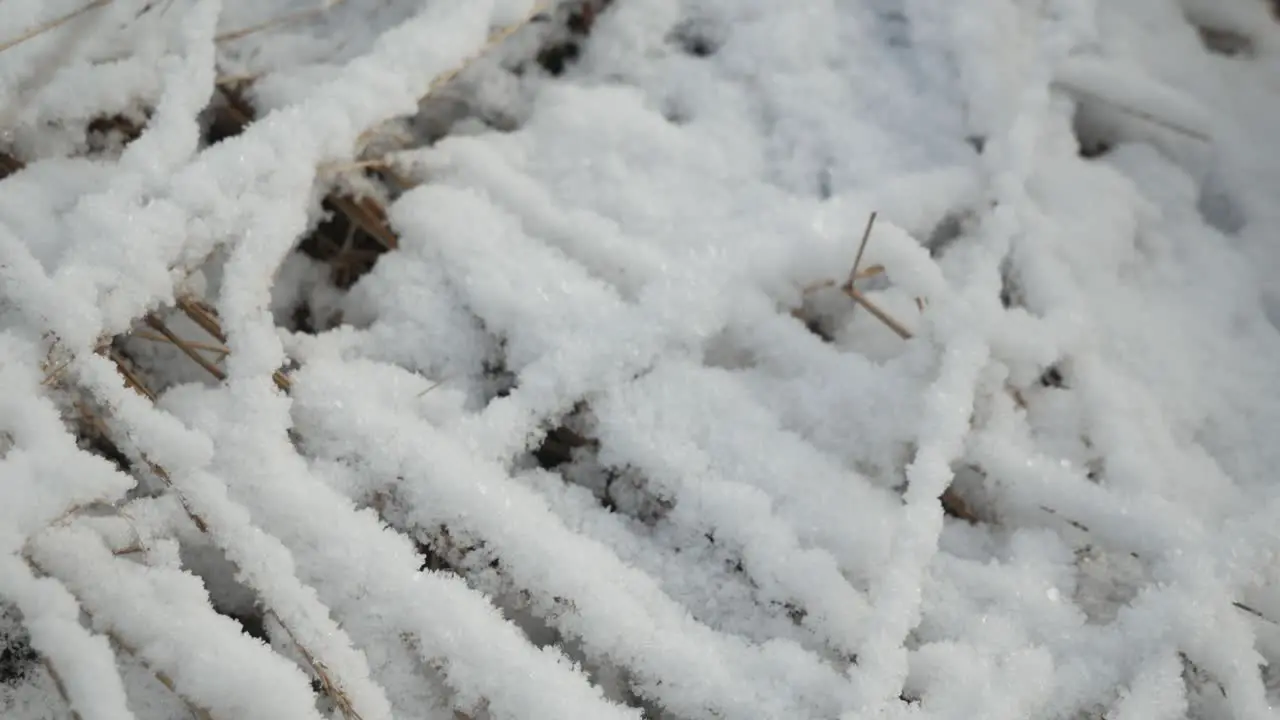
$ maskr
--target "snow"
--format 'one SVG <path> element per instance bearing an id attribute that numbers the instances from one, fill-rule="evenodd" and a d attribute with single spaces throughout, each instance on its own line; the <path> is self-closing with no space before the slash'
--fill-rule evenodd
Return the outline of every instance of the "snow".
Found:
<path id="1" fill-rule="evenodd" d="M 598 0 L 270 0 L 0 0 L 0 715 L 6 718 L 435 719 L 1274 718 L 1280 697 L 1280 499 L 1273 473 L 1280 460 L 1279 146 L 1280 24 L 1263 0 L 978 1 Z M 226 132 L 228 102 L 254 116 Z"/>

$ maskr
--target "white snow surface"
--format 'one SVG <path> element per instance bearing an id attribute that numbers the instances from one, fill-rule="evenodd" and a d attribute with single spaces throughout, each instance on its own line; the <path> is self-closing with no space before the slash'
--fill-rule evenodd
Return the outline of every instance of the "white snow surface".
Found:
<path id="1" fill-rule="evenodd" d="M 0 718 L 585 720 L 1138 719 L 1280 718 L 1280 382 L 1280 26 L 1263 0 L 597 0 L 578 54 L 556 75 L 529 61 L 580 3 L 516 0 L 105 0 L 61 23 L 83 0 L 0 0 L 0 151 L 24 164 L 0 181 Z M 297 246 L 322 221 L 321 197 L 336 187 L 385 200 L 397 244 L 348 290 Z M 216 310 L 226 340 L 215 377 L 160 340 L 143 320 L 154 313 L 180 336 L 216 342 L 173 306 L 194 295 Z M 212 145 L 201 139 L 216 89 L 246 81 L 258 120 Z M 119 115 L 145 125 L 137 140 L 86 144 L 89 122 Z M 410 185 L 389 196 L 352 167 L 395 147 L 385 158 Z M 559 463 L 542 461 L 546 435 L 583 438 Z M 858 290 L 892 325 L 839 290 L 860 254 Z M 149 381 L 154 401 L 125 385 L 121 356 Z M 300 304 L 320 327 L 289 325 Z"/>

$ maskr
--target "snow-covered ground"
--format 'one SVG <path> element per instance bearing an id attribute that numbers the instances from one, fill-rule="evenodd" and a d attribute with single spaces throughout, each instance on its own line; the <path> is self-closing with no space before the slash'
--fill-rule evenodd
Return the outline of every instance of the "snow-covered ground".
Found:
<path id="1" fill-rule="evenodd" d="M 719 720 L 1275 718 L 1280 690 L 1280 26 L 1261 0 L 495 0 L 0 0 L 0 597 L 0 716 L 6 720 L 585 719 Z"/>

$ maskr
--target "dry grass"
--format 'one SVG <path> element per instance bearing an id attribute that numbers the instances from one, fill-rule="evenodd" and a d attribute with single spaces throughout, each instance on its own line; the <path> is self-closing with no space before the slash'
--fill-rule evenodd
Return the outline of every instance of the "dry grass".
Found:
<path id="1" fill-rule="evenodd" d="M 96 9 L 110 4 L 114 0 L 93 0 L 79 8 L 33 28 L 5 41 L 0 42 L 0 53 L 5 51 L 50 31 L 54 30 Z"/>
<path id="2" fill-rule="evenodd" d="M 863 269 L 861 265 L 867 247 L 872 236 L 878 212 L 871 212 L 857 249 L 853 263 L 844 283 L 838 289 L 905 341 L 912 339 L 914 334 L 902 323 L 861 292 L 856 286 L 857 281 L 883 274 L 885 269 L 878 265 Z M 939 499 L 945 515 L 973 524 L 983 522 L 982 518 L 954 486 L 948 486 Z M 824 280 L 805 287 L 803 293 L 807 295 L 820 289 L 836 287 L 835 280 Z M 1027 406 L 1019 390 L 1011 388 L 1011 393 L 1021 408 Z M 921 311 L 926 307 L 926 300 L 917 297 L 916 302 Z M 792 314 L 803 320 L 796 310 Z"/>
<path id="3" fill-rule="evenodd" d="M 158 398 L 147 378 L 148 372 L 122 353 L 122 341 L 129 337 L 173 346 L 217 383 L 227 379 L 222 363 L 233 351 L 214 307 L 199 297 L 179 296 L 173 308 L 149 313 L 130 334 L 102 340 L 92 351 L 112 361 L 124 385 L 152 403 Z M 383 199 L 332 191 L 324 199 L 325 208 L 332 213 L 343 237 L 336 242 L 326 234 L 335 228 L 324 226 L 310 237 L 301 239 L 299 248 L 330 264 L 335 285 L 346 288 L 370 270 L 381 255 L 399 248 L 399 240 L 389 223 Z M 74 400 L 69 405 L 76 410 L 67 420 L 87 445 L 124 462 L 123 469 L 141 478 L 149 477 L 174 496 L 197 531 L 209 535 L 210 523 L 188 502 L 165 468 L 150 458 L 109 422 L 110 410 L 89 400 Z M 209 114 L 207 144 L 238 134 L 255 121 L 255 112 L 246 99 L 252 78 L 222 78 Z M 274 616 L 294 644 L 325 695 L 346 720 L 362 720 L 341 680 L 269 606 L 263 611 Z M 50 336 L 50 351 L 43 368 L 45 387 L 69 393 L 73 399 L 79 391 L 66 382 L 75 355 Z M 351 162 L 317 169 L 318 178 L 330 182 L 343 173 L 358 172 L 377 183 L 380 175 L 404 187 L 410 183 L 395 175 L 386 162 L 361 158 Z M 324 6 L 218 36 L 221 43 L 305 20 L 336 6 L 344 0 L 333 0 Z M 102 134 L 120 132 L 127 142 L 145 132 L 145 124 L 118 117 L 103 117 L 89 124 L 88 132 Z M 99 0 L 0 45 L 0 52 L 51 30 L 111 1 Z M 198 720 L 209 720 L 209 714 L 178 693 L 172 680 L 159 671 L 154 673 L 159 682 L 176 693 Z M 23 170 L 26 164 L 13 155 L 0 153 L 0 179 Z M 180 313 L 208 337 L 187 337 L 171 323 L 172 313 Z M 483 50 L 490 50 L 544 10 L 540 7 L 523 22 L 494 34 Z M 284 369 L 274 372 L 273 381 L 282 392 L 289 392 L 292 384 Z M 466 68 L 466 64 L 436 79 L 432 92 L 453 80 Z M 87 509 L 77 507 L 57 522 L 72 522 Z M 137 654 L 116 637 L 112 638 L 118 652 Z M 114 553 L 119 557 L 146 551 L 140 545 Z M 356 149 L 363 147 L 380 129 L 371 128 Z M 66 698 L 55 670 L 49 666 L 50 678 Z"/>
<path id="4" fill-rule="evenodd" d="M 398 248 L 401 242 L 389 222 L 384 199 L 372 195 L 356 196 L 336 189 L 325 196 L 322 204 L 332 217 L 299 243 L 298 249 L 329 265 L 331 282 L 339 288 L 348 288 L 372 269 L 382 255 Z M 217 383 L 227 379 L 221 364 L 233 351 L 215 309 L 200 297 L 178 297 L 173 308 L 148 314 L 130 337 L 173 346 Z M 806 289 L 806 293 L 825 287 L 837 288 L 905 341 L 913 338 L 910 330 L 857 288 L 859 282 L 885 273 L 883 266 L 861 267 L 877 219 L 874 213 L 869 218 L 847 278 L 841 283 L 832 279 Z M 256 120 L 252 105 L 246 101 L 253 78 L 220 78 L 216 104 L 210 108 L 209 143 L 239 134 Z M 321 690 L 347 720 L 362 720 L 341 681 L 269 606 L 263 611 L 275 617 L 318 682 Z M 390 183 L 386 197 L 413 184 L 395 173 L 386 156 L 363 159 L 357 151 L 353 161 L 316 168 L 322 182 L 333 182 L 346 173 L 360 173 L 363 180 Z M 129 470 L 138 475 L 149 475 L 175 496 L 198 532 L 209 534 L 209 523 L 187 501 L 166 470 L 134 448 L 133 457 L 141 459 Z M 113 361 L 125 385 L 153 403 L 157 397 L 147 381 L 146 372 L 120 353 L 118 343 L 106 342 L 96 350 Z M 324 6 L 218 36 L 218 42 L 227 42 L 312 17 L 343 2 L 335 0 Z M 102 409 L 79 405 L 83 422 L 105 441 L 118 445 L 129 441 L 112 430 Z M 950 487 L 940 499 L 946 514 L 975 523 L 979 519 Z M 589 441 L 563 432 L 548 433 L 547 449 L 567 457 L 572 449 Z M 167 312 L 180 312 L 208 337 L 186 337 L 166 320 Z M 544 10 L 540 6 L 522 23 L 493 34 L 481 54 L 505 40 Z M 70 361 L 51 362 L 46 370 L 46 385 L 61 384 Z M 457 78 L 467 68 L 467 63 L 439 77 L 431 87 L 433 93 Z M 19 160 L 0 154 L 0 177 L 23 168 Z M 104 125 L 129 135 L 145 132 L 145 127 L 122 126 L 114 119 L 103 119 Z M 272 377 L 281 392 L 290 392 L 291 382 L 285 370 L 277 370 Z M 380 130 L 374 127 L 365 132 L 356 149 L 367 147 Z M 207 713 L 183 698 L 194 717 L 207 720 Z M 161 672 L 156 679 L 177 694 L 174 683 Z M 442 527 L 438 540 L 448 543 L 449 532 Z M 117 640 L 115 645 L 125 652 L 133 652 Z M 387 153 L 409 148 L 391 148 Z"/>
<path id="5" fill-rule="evenodd" d="M 1121 113 L 1207 145 L 1212 142 L 1212 138 L 1203 131 L 1190 127 L 1171 119 L 1159 116 L 1147 111 L 1116 99 L 1103 96 L 1088 88 L 1075 83 L 1069 83 L 1061 81 L 1054 81 L 1053 86 L 1086 97 L 1096 102 L 1111 108 Z"/>
<path id="6" fill-rule="evenodd" d="M 256 33 L 302 22 L 323 14 L 347 1 L 345 0 L 329 0 L 321 6 L 283 15 L 252 26 L 222 33 L 215 37 L 215 43 L 221 43 L 228 42 L 240 39 Z"/>
<path id="7" fill-rule="evenodd" d="M 909 340 L 914 336 L 907 327 L 860 291 L 854 284 L 859 280 L 884 274 L 884 267 L 876 265 L 864 271 L 859 267 L 872 234 L 878 213 L 872 212 L 865 227 L 853 264 L 844 283 L 838 286 L 840 291 L 869 312 L 878 320 L 904 340 Z M 821 289 L 836 287 L 836 281 L 827 279 L 807 286 L 803 291 L 806 295 Z M 918 304 L 922 305 L 923 301 L 917 300 Z"/>
<path id="8" fill-rule="evenodd" d="M 298 641 L 292 629 L 277 614 L 276 619 L 294 643 L 320 680 L 324 692 L 343 713 L 347 720 L 361 720 L 339 679 L 334 677 L 324 664 L 302 643 Z M 207 534 L 211 531 L 207 520 L 187 502 L 181 491 L 175 487 L 168 472 L 161 466 L 148 458 L 140 449 L 134 448 L 145 468 L 179 500 L 186 515 L 201 533 Z M 168 327 L 153 314 L 145 320 L 150 327 L 160 333 L 161 338 L 184 350 L 193 361 L 220 380 L 225 377 L 221 370 L 206 360 L 187 342 L 167 328 Z M 156 396 L 143 379 L 118 352 L 107 350 L 127 386 L 154 403 Z M 100 415 L 92 415 L 90 419 L 110 441 L 118 443 L 122 440 L 110 431 L 110 427 Z M 274 378 L 283 391 L 288 391 L 288 380 L 280 372 Z M 172 682 L 157 672 L 156 677 L 170 689 L 174 689 Z M 66 522 L 78 513 L 71 513 L 60 520 Z M 195 712 L 201 712 L 188 701 L 188 706 Z M 117 640 L 117 644 L 128 651 L 127 647 Z"/>

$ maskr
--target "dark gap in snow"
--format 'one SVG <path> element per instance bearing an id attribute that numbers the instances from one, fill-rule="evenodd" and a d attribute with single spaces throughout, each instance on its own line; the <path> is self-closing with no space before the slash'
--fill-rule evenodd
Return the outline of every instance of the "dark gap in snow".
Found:
<path id="1" fill-rule="evenodd" d="M 575 41 L 566 41 L 551 45 L 541 50 L 537 57 L 538 64 L 552 76 L 559 76 L 563 74 L 567 67 L 578 59 L 581 54 L 580 45 Z"/>
<path id="2" fill-rule="evenodd" d="M 987 474 L 981 467 L 970 463 L 956 463 L 952 469 L 953 479 L 939 499 L 945 516 L 974 525 L 990 519 L 993 514 L 990 509 L 984 491 Z"/>
<path id="3" fill-rule="evenodd" d="M 1205 223 L 1228 236 L 1235 235 L 1241 231 L 1247 222 L 1244 211 L 1216 174 L 1211 173 L 1207 179 L 1202 183 L 1197 201 L 1197 209 Z"/>
<path id="4" fill-rule="evenodd" d="M 7 605 L 0 614 L 0 683 L 14 684 L 27 678 L 41 660 L 30 644 L 28 632 L 19 620 L 17 610 Z"/>
<path id="5" fill-rule="evenodd" d="M 538 445 L 531 451 L 542 470 L 554 470 L 575 460 L 584 452 L 594 455 L 599 450 L 599 442 L 590 434 L 592 419 L 590 407 L 585 401 L 578 401 L 565 417 L 551 420 L 549 428 Z"/>
<path id="6" fill-rule="evenodd" d="M 968 220 L 974 214 L 970 209 L 950 212 L 934 227 L 925 243 L 933 257 L 939 257 L 957 240 L 964 234 Z"/>
<path id="7" fill-rule="evenodd" d="M 497 104 L 481 102 L 463 88 L 448 87 L 431 95 L 420 104 L 419 111 L 410 122 L 416 143 L 424 147 L 429 147 L 469 125 L 502 133 L 513 132 L 521 127 L 520 113 L 507 102 Z M 393 190 L 396 183 L 383 180 Z M 521 71 L 513 69 L 512 74 L 519 78 Z"/>
<path id="8" fill-rule="evenodd" d="M 315 324 L 312 311 L 307 303 L 303 302 L 299 302 L 293 311 L 290 318 L 291 324 L 290 331 L 308 334 L 318 334 L 319 331 Z"/>
<path id="9" fill-rule="evenodd" d="M 820 199 L 825 200 L 829 200 L 833 195 L 833 174 L 831 164 L 827 163 L 820 169 L 817 179 L 817 194 Z"/>
<path id="10" fill-rule="evenodd" d="M 1195 29 L 1202 46 L 1210 53 L 1235 60 L 1252 60 L 1258 56 L 1257 32 L 1270 32 L 1270 28 L 1259 28 L 1252 26 L 1246 19 L 1248 12 L 1232 18 L 1234 13 L 1229 12 L 1221 15 L 1213 12 L 1206 13 L 1204 8 L 1191 4 L 1184 4 L 1182 15 L 1186 22 Z M 1253 19 L 1264 16 L 1260 14 Z"/>
<path id="11" fill-rule="evenodd" d="M 83 449 L 108 460 L 121 472 L 130 473 L 132 464 L 129 459 L 117 445 L 87 422 L 77 434 L 78 445 Z"/>
<path id="12" fill-rule="evenodd" d="M 1015 269 L 1007 256 L 1002 262 L 1000 268 L 1002 283 L 1000 295 L 1001 304 L 1006 309 L 1023 306 L 1024 302 L 1023 293 L 1015 275 Z"/>
<path id="13" fill-rule="evenodd" d="M 5 151 L 0 151 L 0 181 L 24 168 L 25 164 L 15 156 Z"/>
<path id="14" fill-rule="evenodd" d="M 547 470 L 552 470 L 570 462 L 574 459 L 575 452 L 581 448 L 590 447 L 594 441 L 581 435 L 568 427 L 562 425 L 554 428 L 547 432 L 542 441 L 533 453 L 540 467 Z"/>
<path id="15" fill-rule="evenodd" d="M 121 473 L 131 473 L 133 464 L 128 456 L 109 435 L 109 431 L 103 420 L 105 413 L 95 401 L 84 395 L 74 398 L 74 391 L 55 383 L 54 391 L 60 398 L 65 393 L 63 420 L 76 439 L 78 448 L 99 456 L 111 462 Z"/>
<path id="16" fill-rule="evenodd" d="M 791 314 L 813 335 L 825 343 L 833 343 L 835 339 L 833 331 L 827 327 L 822 317 L 814 315 L 806 315 L 801 309 Z"/>
<path id="17" fill-rule="evenodd" d="M 3 638 L 4 645 L 0 647 L 0 683 L 8 684 L 25 679 L 28 674 L 39 658 L 35 652 L 24 639 L 16 638 Z"/>
<path id="18" fill-rule="evenodd" d="M 537 53 L 535 60 L 541 68 L 554 77 L 560 76 L 571 66 L 579 60 L 582 54 L 582 44 L 591 32 L 600 13 L 610 4 L 612 0 L 585 0 L 570 6 L 568 12 L 563 15 L 562 25 L 548 36 L 549 40 Z"/>
<path id="19" fill-rule="evenodd" d="M 518 131 L 530 110 L 527 106 L 528 97 L 548 77 L 555 78 L 561 76 L 580 60 L 590 33 L 599 14 L 611 3 L 607 0 L 581 0 L 563 3 L 553 12 L 540 14 L 531 19 L 529 34 L 522 32 L 503 49 L 468 65 L 457 77 L 436 88 L 420 102 L 418 111 L 409 122 L 414 143 L 427 148 L 450 135 L 490 131 L 505 133 Z"/>
<path id="20" fill-rule="evenodd" d="M 1088 461 L 1086 468 L 1086 478 L 1095 483 L 1099 481 L 1105 471 L 1104 461 L 1100 458 L 1096 458 Z"/>
<path id="21" fill-rule="evenodd" d="M 613 0 L 582 0 L 576 9 L 569 14 L 565 25 L 569 31 L 575 34 L 584 36 L 590 33 L 599 15 L 612 4 Z"/>
<path id="22" fill-rule="evenodd" d="M 652 488 L 647 478 L 636 468 L 629 466 L 616 467 L 604 465 L 607 471 L 605 492 L 602 501 L 611 511 L 631 518 L 647 527 L 653 527 L 665 520 L 674 506 L 674 500 L 665 494 Z"/>
<path id="23" fill-rule="evenodd" d="M 107 117 L 98 117 L 89 122 L 86 128 L 86 147 L 89 155 L 115 157 L 128 145 L 141 136 L 149 119 L 149 113 L 141 112 L 132 114 L 119 114 Z"/>
<path id="24" fill-rule="evenodd" d="M 1112 144 L 1104 141 L 1092 141 L 1090 142 L 1081 142 L 1079 148 L 1079 156 L 1086 159 L 1095 159 L 1101 157 L 1112 150 Z"/>
<path id="25" fill-rule="evenodd" d="M 1109 153 L 1118 141 L 1118 129 L 1102 110 L 1093 107 L 1085 103 L 1078 102 L 1072 117 L 1072 128 L 1077 141 L 1077 151 L 1079 156 L 1086 159 L 1097 159 Z"/>
<path id="26" fill-rule="evenodd" d="M 396 499 L 396 488 L 392 487 L 381 494 L 370 506 L 389 527 L 403 535 L 411 541 L 422 559 L 418 567 L 418 572 L 437 572 L 464 576 L 463 570 L 468 554 L 475 549 L 457 541 L 446 526 L 442 524 L 430 529 L 414 525 Z M 404 483 L 404 478 L 398 478 L 397 482 Z"/>
<path id="27" fill-rule="evenodd" d="M 1231 58 L 1246 58 L 1255 54 L 1255 45 L 1252 39 L 1242 34 L 1229 30 L 1198 26 L 1197 30 L 1202 43 L 1206 49 L 1213 53 Z"/>
<path id="28" fill-rule="evenodd" d="M 340 289 L 347 289 L 371 269 L 380 255 L 398 244 L 387 223 L 385 209 L 379 199 L 367 197 L 353 198 L 335 189 L 322 200 L 323 221 L 298 244 L 298 251 L 331 267 L 331 282 Z M 220 88 L 202 117 L 206 144 L 213 144 L 241 133 L 255 118 L 255 111 L 245 94 L 246 90 L 235 86 Z M 295 315 L 296 331 L 305 332 L 308 325 L 316 330 L 321 329 L 316 318 L 307 318 Z M 369 171 L 364 176 L 375 182 L 382 181 L 377 171 Z"/>
<path id="29" fill-rule="evenodd" d="M 847 323 L 854 306 L 847 295 L 832 282 L 827 284 L 809 288 L 803 294 L 800 306 L 790 310 L 788 314 L 824 343 L 835 343 L 842 327 Z M 884 284 L 874 282 L 878 278 L 869 278 L 873 282 L 860 281 L 858 286 L 862 291 L 884 288 Z"/>
<path id="30" fill-rule="evenodd" d="M 669 100 L 664 106 L 663 111 L 663 115 L 666 120 L 672 124 L 677 126 L 687 124 L 691 118 L 691 114 L 679 101 Z"/>
<path id="31" fill-rule="evenodd" d="M 233 612 L 224 614 L 239 623 L 246 635 L 270 644 L 270 638 L 266 630 L 265 619 L 261 612 Z"/>
<path id="32" fill-rule="evenodd" d="M 542 469 L 558 474 L 563 481 L 589 491 L 603 509 L 609 512 L 624 515 L 651 527 L 660 521 L 672 507 L 670 502 L 654 495 L 649 489 L 649 482 L 638 469 L 628 466 L 610 466 L 600 461 L 601 441 L 596 437 L 591 407 L 585 402 L 578 402 L 572 411 L 547 432 L 544 438 L 531 454 Z"/>
<path id="33" fill-rule="evenodd" d="M 803 607 L 791 602 L 784 602 L 782 607 L 788 617 L 794 625 L 801 626 L 809 613 Z"/>
<path id="34" fill-rule="evenodd" d="M 150 111 L 141 109 L 133 112 L 102 116 L 91 119 L 84 126 L 83 150 L 86 156 L 100 158 L 114 158 L 129 144 L 141 136 L 150 117 Z M 40 158 L 22 158 L 17 149 L 10 146 L 5 149 L 0 149 L 0 181 L 24 169 L 28 161 L 35 160 Z"/>
<path id="35" fill-rule="evenodd" d="M 716 31 L 710 23 L 701 19 L 690 19 L 682 22 L 672 29 L 667 40 L 688 55 L 698 58 L 707 58 L 719 51 L 724 41 L 721 33 Z"/>
<path id="36" fill-rule="evenodd" d="M 421 573 L 423 571 L 440 572 L 453 572 L 454 568 L 450 564 L 442 555 L 434 551 L 429 545 L 415 540 L 415 547 L 423 559 L 418 569 Z"/>
<path id="37" fill-rule="evenodd" d="M 216 93 L 201 119 L 204 130 L 204 142 L 209 146 L 240 134 L 254 119 L 255 114 L 251 104 L 246 100 L 238 89 L 233 87 L 223 87 Z"/>
<path id="38" fill-rule="evenodd" d="M 379 257 L 389 249 L 389 243 L 394 241 L 387 229 L 380 205 L 372 199 L 354 199 L 333 195 L 322 200 L 323 219 L 313 232 L 304 238 L 298 246 L 298 251 L 331 267 L 331 282 L 338 288 L 346 290 L 373 268 Z"/>
<path id="39" fill-rule="evenodd" d="M 548 611 L 534 607 L 527 602 L 527 593 L 521 591 L 495 600 L 505 615 L 522 631 L 532 644 L 544 649 L 554 649 L 581 668 L 591 684 L 599 688 L 612 701 L 639 711 L 642 719 L 675 718 L 663 710 L 660 704 L 643 696 L 643 683 L 638 682 L 629 668 L 617 665 L 608 658 L 588 651 L 577 638 L 565 636 L 553 623 L 558 616 L 577 611 L 572 602 L 555 596 Z"/>
<path id="40" fill-rule="evenodd" d="M 910 21 L 901 7 L 897 7 L 877 10 L 879 35 L 888 46 L 898 49 L 907 49 L 912 46 Z"/>
<path id="41" fill-rule="evenodd" d="M 1039 382 L 1041 386 L 1061 389 L 1066 387 L 1066 381 L 1062 372 L 1057 365 L 1053 365 L 1046 370 L 1040 377 Z"/>
<path id="42" fill-rule="evenodd" d="M 179 549 L 183 570 L 199 578 L 207 591 L 210 606 L 215 612 L 236 622 L 246 634 L 270 645 L 270 640 L 266 627 L 265 611 L 256 592 L 241 582 L 238 577 L 240 569 L 222 550 L 215 546 L 204 536 L 199 543 L 182 543 Z"/>
<path id="43" fill-rule="evenodd" d="M 486 360 L 482 369 L 482 373 L 488 393 L 490 401 L 507 397 L 517 387 L 517 376 L 507 368 L 505 358 L 505 338 L 499 338 L 496 357 Z"/>

